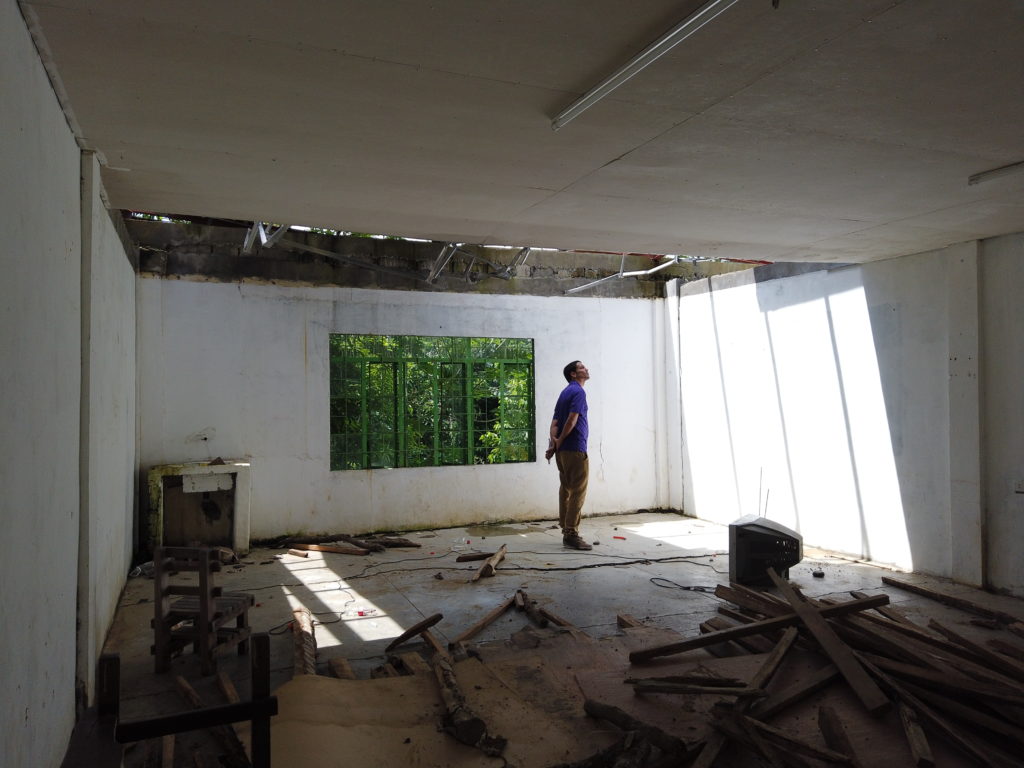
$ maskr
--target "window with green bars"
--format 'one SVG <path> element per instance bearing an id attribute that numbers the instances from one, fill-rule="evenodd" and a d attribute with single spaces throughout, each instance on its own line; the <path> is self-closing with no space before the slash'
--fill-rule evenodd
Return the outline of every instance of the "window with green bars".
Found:
<path id="1" fill-rule="evenodd" d="M 528 462 L 535 460 L 533 339 L 330 334 L 330 450 L 332 470 Z"/>

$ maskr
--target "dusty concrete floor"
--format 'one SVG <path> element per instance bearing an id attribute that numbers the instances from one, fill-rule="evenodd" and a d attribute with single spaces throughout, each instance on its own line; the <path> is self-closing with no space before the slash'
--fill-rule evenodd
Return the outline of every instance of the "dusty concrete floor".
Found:
<path id="1" fill-rule="evenodd" d="M 289 626 L 294 607 L 304 606 L 315 615 L 319 673 L 328 675 L 328 658 L 346 657 L 360 678 L 382 663 L 385 646 L 408 627 L 437 612 L 445 617 L 432 630 L 444 643 L 454 638 L 519 588 L 596 639 L 620 634 L 615 615 L 628 614 L 656 626 L 691 636 L 699 632 L 698 625 L 713 616 L 722 601 L 710 593 L 717 584 L 728 582 L 728 527 L 677 515 L 648 513 L 585 519 L 582 534 L 596 544 L 590 553 L 563 549 L 559 529 L 551 522 L 512 524 L 413 532 L 404 535 L 422 546 L 360 556 L 310 552 L 307 559 L 288 554 L 286 549 L 254 549 L 236 566 L 226 566 L 216 579 L 226 590 L 252 592 L 257 606 L 249 613 L 253 631 L 271 633 L 272 690 L 292 678 L 293 642 Z M 224 703 L 212 677 L 202 677 L 197 659 L 188 652 L 174 660 L 171 674 L 155 674 L 149 649 L 152 642 L 153 581 L 140 576 L 129 579 L 104 650 L 121 654 L 123 719 L 180 711 L 186 707 L 174 690 L 174 674 L 183 675 L 210 704 Z M 806 548 L 803 562 L 790 570 L 790 578 L 810 596 L 849 599 L 849 591 L 884 592 L 912 619 L 924 624 L 936 617 L 979 641 L 992 631 L 970 624 L 969 614 L 881 583 L 882 575 L 892 575 L 1024 617 L 1023 602 L 923 576 L 902 573 Z M 469 583 L 480 563 L 456 563 L 457 555 L 473 551 L 494 551 L 504 543 L 509 553 L 494 577 Z M 510 611 L 474 638 L 473 643 L 502 642 L 526 624 L 523 615 Z M 229 652 L 218 666 L 229 674 L 244 700 L 249 690 L 249 659 Z M 179 736 L 179 765 L 192 765 L 188 753 L 202 747 L 200 734 Z M 129 751 L 125 764 L 141 764 L 141 748 Z M 824 578 L 813 578 L 814 570 L 824 571 Z"/>

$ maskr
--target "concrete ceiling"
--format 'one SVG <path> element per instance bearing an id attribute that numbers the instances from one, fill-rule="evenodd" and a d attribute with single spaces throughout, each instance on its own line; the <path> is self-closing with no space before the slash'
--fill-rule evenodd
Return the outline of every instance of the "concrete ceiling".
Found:
<path id="1" fill-rule="evenodd" d="M 268 1 L 49 0 L 22 4 L 83 144 L 100 152 L 110 203 L 119 208 L 292 223 L 451 241 L 788 261 L 865 261 L 927 250 L 963 240 L 1024 230 L 1024 172 L 968 186 L 968 176 L 1024 159 L 1024 4 L 1018 0 L 780 0 L 743 0 L 558 132 L 550 128 L 555 115 L 703 3 L 699 0 L 523 0 Z"/>

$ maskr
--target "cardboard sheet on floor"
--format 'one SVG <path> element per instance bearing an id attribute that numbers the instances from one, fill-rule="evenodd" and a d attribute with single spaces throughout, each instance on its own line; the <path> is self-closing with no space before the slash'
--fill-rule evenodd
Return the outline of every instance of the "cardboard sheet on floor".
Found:
<path id="1" fill-rule="evenodd" d="M 443 712 L 436 681 L 432 676 L 415 676 L 369 680 L 342 680 L 317 676 L 299 676 L 278 689 L 279 715 L 272 720 L 272 742 L 274 765 L 306 764 L 325 767 L 358 765 L 367 767 L 403 765 L 423 768 L 504 766 L 506 762 L 459 743 L 438 728 Z M 519 697 L 479 661 L 470 659 L 455 665 L 459 683 L 471 707 L 488 723 L 489 734 L 509 739 L 503 757 L 516 766 L 543 766 L 582 759 L 615 740 L 615 733 L 581 716 L 572 720 L 558 718 Z"/>

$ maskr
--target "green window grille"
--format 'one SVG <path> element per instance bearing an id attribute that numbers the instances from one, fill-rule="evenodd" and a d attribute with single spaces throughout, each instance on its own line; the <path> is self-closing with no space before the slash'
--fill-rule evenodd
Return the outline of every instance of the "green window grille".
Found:
<path id="1" fill-rule="evenodd" d="M 330 334 L 330 450 L 332 470 L 528 462 L 535 460 L 533 339 Z"/>

